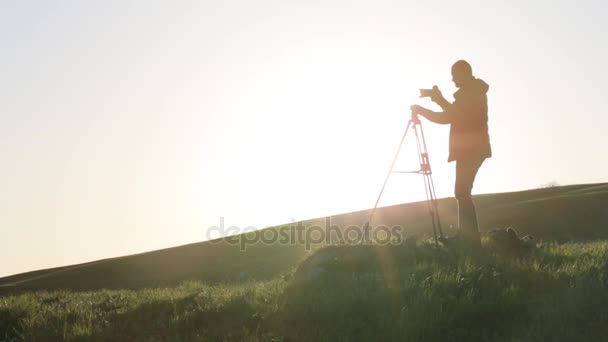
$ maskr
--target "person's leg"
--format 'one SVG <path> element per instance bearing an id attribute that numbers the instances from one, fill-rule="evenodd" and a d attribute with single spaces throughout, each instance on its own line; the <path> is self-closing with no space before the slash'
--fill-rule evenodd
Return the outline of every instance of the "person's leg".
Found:
<path id="1" fill-rule="evenodd" d="M 460 160 L 456 161 L 456 172 L 455 195 L 458 205 L 458 221 L 459 229 L 465 240 L 477 247 L 481 247 L 481 242 L 476 211 L 471 193 L 476 175 L 480 167 L 484 160 Z"/>

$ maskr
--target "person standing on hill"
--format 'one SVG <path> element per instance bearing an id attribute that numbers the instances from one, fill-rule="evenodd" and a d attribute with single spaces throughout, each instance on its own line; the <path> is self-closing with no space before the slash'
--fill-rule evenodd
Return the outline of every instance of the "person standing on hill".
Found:
<path id="1" fill-rule="evenodd" d="M 431 100 L 440 106 L 444 112 L 436 112 L 418 105 L 411 106 L 412 114 L 422 116 L 432 122 L 439 124 L 450 124 L 449 149 L 449 155 L 448 162 L 456 161 L 455 197 L 458 204 L 458 223 L 460 236 L 475 247 L 481 247 L 481 242 L 476 211 L 471 193 L 476 175 L 484 160 L 492 156 L 488 128 L 488 116 L 487 93 L 490 87 L 486 82 L 473 76 L 471 64 L 463 60 L 459 60 L 451 67 L 452 80 L 458 89 L 454 94 L 455 101 L 451 103 L 445 99 L 438 88 L 434 87 L 431 96 Z"/>

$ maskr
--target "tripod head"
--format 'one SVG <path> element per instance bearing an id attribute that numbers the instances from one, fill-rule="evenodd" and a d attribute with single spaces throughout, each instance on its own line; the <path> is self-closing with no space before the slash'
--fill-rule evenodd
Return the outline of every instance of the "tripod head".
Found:
<path id="1" fill-rule="evenodd" d="M 417 113 L 416 115 L 414 111 L 411 112 L 411 117 L 410 121 L 415 125 L 420 125 L 420 120 Z"/>

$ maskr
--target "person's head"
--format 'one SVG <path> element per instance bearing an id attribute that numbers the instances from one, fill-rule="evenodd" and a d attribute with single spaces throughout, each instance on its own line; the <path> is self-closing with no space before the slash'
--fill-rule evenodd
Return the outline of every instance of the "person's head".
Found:
<path id="1" fill-rule="evenodd" d="M 459 88 L 474 78 L 473 76 L 472 69 L 470 64 L 464 60 L 459 60 L 452 65 L 451 71 L 452 75 L 452 79 L 456 87 Z"/>

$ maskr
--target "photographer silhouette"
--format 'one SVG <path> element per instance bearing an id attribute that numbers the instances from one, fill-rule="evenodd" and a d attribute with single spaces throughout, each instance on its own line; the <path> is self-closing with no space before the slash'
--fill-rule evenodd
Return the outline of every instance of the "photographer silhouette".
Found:
<path id="1" fill-rule="evenodd" d="M 443 109 L 443 112 L 436 112 L 418 105 L 411 106 L 412 114 L 422 116 L 432 122 L 439 124 L 450 124 L 449 151 L 448 162 L 456 161 L 455 197 L 458 203 L 458 219 L 459 233 L 462 238 L 476 247 L 481 247 L 481 243 L 476 210 L 471 194 L 476 175 L 484 160 L 492 156 L 488 130 L 488 117 L 487 94 L 489 86 L 486 82 L 473 76 L 472 69 L 469 63 L 463 60 L 459 60 L 451 67 L 452 79 L 458 89 L 454 94 L 455 101 L 451 103 L 444 98 L 440 90 L 436 86 L 431 89 L 421 89 L 421 96 L 428 96 Z"/>

